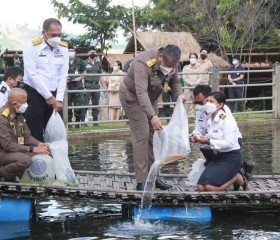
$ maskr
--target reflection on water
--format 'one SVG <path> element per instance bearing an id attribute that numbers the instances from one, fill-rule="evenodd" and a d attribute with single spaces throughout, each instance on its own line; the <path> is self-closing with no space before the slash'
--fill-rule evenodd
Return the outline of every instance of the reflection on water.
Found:
<path id="1" fill-rule="evenodd" d="M 100 205 L 87 202 L 57 201 L 43 199 L 36 204 L 37 217 L 32 219 L 30 230 L 31 237 L 26 239 L 51 239 L 55 240 L 72 239 L 105 239 L 109 240 L 130 239 L 214 239 L 236 239 L 246 240 L 265 239 L 280 239 L 279 227 L 280 223 L 279 210 L 254 211 L 254 208 L 250 211 L 242 209 L 226 210 L 213 210 L 213 220 L 209 223 L 167 222 L 140 222 L 121 218 L 121 205 L 104 204 Z M 110 140 L 102 139 L 94 140 L 90 139 L 78 142 L 70 141 L 69 156 L 73 169 L 80 170 L 134 172 L 132 150 L 132 146 L 129 138 L 123 138 Z M 253 159 L 256 163 L 255 174 L 280 174 L 280 129 L 262 128 L 251 128 L 241 128 L 244 141 L 243 154 L 245 160 Z M 192 153 L 185 159 L 162 167 L 162 173 L 178 173 L 187 174 L 191 169 L 191 165 L 197 158 L 202 156 L 196 144 L 191 144 Z"/>
<path id="2" fill-rule="evenodd" d="M 124 138 L 111 140 L 103 139 L 91 140 L 93 139 L 88 139 L 78 142 L 70 141 L 69 158 L 71 162 L 73 169 L 80 170 L 110 171 L 127 172 L 133 173 L 134 171 L 132 149 L 130 138 Z M 280 129 L 262 128 L 241 128 L 244 143 L 242 151 L 244 160 L 253 159 L 256 163 L 255 174 L 280 174 Z M 198 157 L 203 157 L 199 150 L 198 145 L 192 143 L 191 148 L 192 152 L 184 159 L 182 159 L 174 163 L 163 166 L 161 173 L 179 173 L 186 174 L 190 172 L 192 163 L 196 161 Z"/>

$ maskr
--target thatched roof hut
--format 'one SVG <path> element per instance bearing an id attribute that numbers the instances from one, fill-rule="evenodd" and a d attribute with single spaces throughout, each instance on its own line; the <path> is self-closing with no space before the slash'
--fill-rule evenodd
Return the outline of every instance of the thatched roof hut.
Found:
<path id="1" fill-rule="evenodd" d="M 190 32 L 138 32 L 136 33 L 137 43 L 137 51 L 144 51 L 151 48 L 157 47 L 161 47 L 165 46 L 169 44 L 175 44 L 182 50 L 181 62 L 188 61 L 190 53 L 195 52 L 199 54 L 201 48 L 199 44 Z M 220 68 L 224 68 L 229 66 L 228 62 L 221 58 L 216 55 L 217 54 L 210 53 L 209 58 L 213 63 L 216 66 Z M 124 51 L 125 54 L 134 52 L 134 37 L 132 36 L 127 45 Z"/>
<path id="2" fill-rule="evenodd" d="M 133 59 L 133 53 L 130 54 L 110 54 L 104 55 L 103 59 L 102 60 L 102 64 L 103 68 L 105 71 L 109 71 L 113 66 L 116 61 L 118 61 L 122 62 L 123 67 L 124 65 L 128 60 Z"/>

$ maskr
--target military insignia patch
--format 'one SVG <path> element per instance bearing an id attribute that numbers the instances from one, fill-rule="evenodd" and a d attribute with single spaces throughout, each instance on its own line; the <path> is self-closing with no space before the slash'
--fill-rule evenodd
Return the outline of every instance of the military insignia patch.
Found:
<path id="1" fill-rule="evenodd" d="M 42 38 L 37 38 L 33 40 L 32 39 L 32 44 L 35 45 L 41 44 L 42 42 Z"/>
<path id="2" fill-rule="evenodd" d="M 59 44 L 60 45 L 64 47 L 68 47 L 68 43 L 63 41 L 60 41 Z"/>
<path id="3" fill-rule="evenodd" d="M 156 62 L 156 61 L 155 57 L 154 59 L 150 59 L 150 60 L 146 62 L 146 64 L 149 68 L 153 66 Z"/>
<path id="4" fill-rule="evenodd" d="M 5 108 L 2 113 L 3 116 L 8 117 L 8 116 L 10 112 L 9 108 Z"/>
<path id="5" fill-rule="evenodd" d="M 5 93 L 7 90 L 8 89 L 4 86 L 2 86 L 0 90 L 1 93 L 5 94 Z"/>

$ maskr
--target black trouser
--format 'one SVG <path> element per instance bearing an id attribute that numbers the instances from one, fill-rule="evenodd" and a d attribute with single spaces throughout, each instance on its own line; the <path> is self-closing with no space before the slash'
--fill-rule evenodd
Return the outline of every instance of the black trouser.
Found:
<path id="1" fill-rule="evenodd" d="M 230 99 L 234 99 L 243 98 L 243 86 L 241 87 L 233 87 L 228 89 L 229 100 Z M 243 101 L 237 101 L 237 108 L 238 112 L 242 112 L 243 110 Z M 234 113 L 235 107 L 235 103 L 234 101 L 232 102 L 228 102 L 228 105 L 232 113 L 233 111 Z"/>
<path id="2" fill-rule="evenodd" d="M 28 107 L 26 111 L 26 122 L 31 132 L 31 135 L 38 140 L 42 142 L 43 142 L 43 137 L 45 129 L 49 119 L 51 116 L 53 112 L 53 107 L 49 106 L 46 104 L 46 100 L 33 88 L 29 87 L 27 87 L 28 101 Z M 54 95 L 52 96 L 56 96 L 56 91 L 51 93 Z M 61 110 L 60 115 L 63 114 Z"/>
<path id="3" fill-rule="evenodd" d="M 168 91 L 164 92 L 163 90 L 162 95 L 162 97 L 163 103 L 168 102 L 172 102 L 173 100 L 171 91 Z M 163 109 L 164 111 L 165 117 L 171 117 L 173 111 L 171 107 L 169 106 L 171 105 L 163 105 Z"/>

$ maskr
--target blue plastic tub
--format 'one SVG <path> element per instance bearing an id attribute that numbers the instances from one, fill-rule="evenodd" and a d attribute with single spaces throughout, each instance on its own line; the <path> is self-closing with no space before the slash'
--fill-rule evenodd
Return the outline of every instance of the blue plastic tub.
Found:
<path id="1" fill-rule="evenodd" d="M 147 215 L 145 215 L 146 220 L 170 220 L 200 222 L 207 222 L 212 220 L 212 216 L 211 209 L 210 207 L 186 207 L 156 206 L 152 206 L 149 211 Z M 133 207 L 132 212 L 133 217 L 136 218 L 139 216 L 139 208 L 137 207 Z"/>
<path id="2" fill-rule="evenodd" d="M 0 240 L 9 239 L 15 239 L 23 237 L 29 237 L 31 234 L 30 229 L 30 225 L 29 221 L 8 221 L 6 222 L 0 222 Z"/>
<path id="3" fill-rule="evenodd" d="M 7 221 L 25 221 L 30 219 L 32 215 L 32 211 L 33 201 L 32 199 L 18 199 L 4 197 L 0 199 L 0 222 Z"/>

